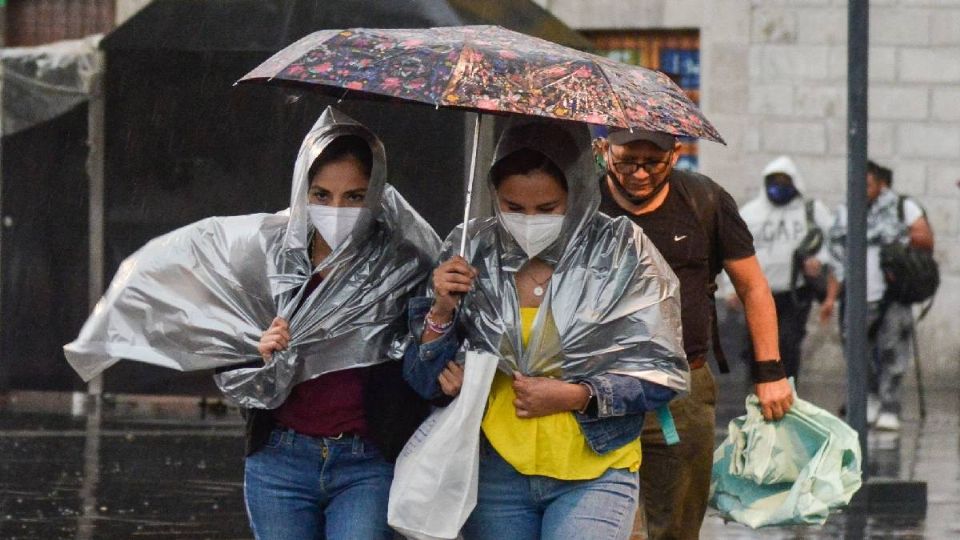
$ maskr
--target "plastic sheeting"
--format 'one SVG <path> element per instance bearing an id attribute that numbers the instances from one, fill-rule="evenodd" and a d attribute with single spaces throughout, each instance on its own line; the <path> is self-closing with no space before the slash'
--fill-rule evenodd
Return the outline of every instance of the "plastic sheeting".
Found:
<path id="1" fill-rule="evenodd" d="M 561 168 L 569 185 L 567 211 L 560 237 L 537 256 L 554 266 L 554 272 L 535 320 L 527 347 L 521 345 L 518 297 L 515 276 L 528 257 L 500 222 L 499 216 L 472 220 L 468 225 L 467 260 L 480 271 L 473 290 L 465 296 L 458 321 L 465 328 L 466 347 L 498 355 L 501 370 L 571 380 L 607 371 L 638 377 L 684 392 L 688 389 L 689 371 L 682 343 L 678 278 L 640 229 L 626 218 L 612 219 L 598 212 L 599 188 L 586 125 L 528 120 L 515 122 L 500 139 L 494 162 L 523 147 L 542 152 Z M 450 233 L 440 258 L 444 261 L 459 250 L 462 225 Z"/>
<path id="2" fill-rule="evenodd" d="M 67 360 L 86 381 L 123 358 L 180 370 L 224 368 L 215 378 L 223 393 L 245 407 L 272 408 L 281 405 L 295 384 L 332 371 L 376 364 L 402 355 L 402 341 L 406 334 L 406 298 L 419 292 L 438 255 L 439 239 L 432 229 L 386 181 L 385 151 L 380 141 L 362 125 L 329 107 L 305 138 L 295 164 L 290 209 L 280 213 L 217 218 L 209 218 L 157 238 L 126 259 L 76 340 L 64 347 Z M 311 229 L 307 209 L 308 167 L 331 141 L 343 135 L 357 135 L 367 141 L 373 151 L 374 164 L 362 214 L 348 239 L 313 270 L 307 251 Z M 291 345 L 263 366 L 257 351 L 258 340 L 276 315 L 290 321 Z M 329 274 L 307 298 L 303 298 L 306 282 L 318 271 Z"/>
<path id="3" fill-rule="evenodd" d="M 847 504 L 861 485 L 861 453 L 857 433 L 840 419 L 804 400 L 798 399 L 784 418 L 776 423 L 763 420 L 758 398 L 751 394 L 746 401 L 747 414 L 730 421 L 727 440 L 715 451 L 710 503 L 725 518 L 756 528 L 765 526 L 824 523 L 830 512 Z"/>
<path id="4" fill-rule="evenodd" d="M 100 71 L 100 57 L 97 49 L 102 36 L 94 35 L 82 39 L 63 41 L 41 46 L 0 49 L 0 57 L 3 92 L 3 135 L 10 135 L 60 116 L 89 99 L 95 77 Z"/>

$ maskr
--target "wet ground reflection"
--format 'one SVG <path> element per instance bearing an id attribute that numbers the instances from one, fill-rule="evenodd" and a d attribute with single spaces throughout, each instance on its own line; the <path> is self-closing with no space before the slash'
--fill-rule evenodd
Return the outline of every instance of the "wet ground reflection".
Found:
<path id="1" fill-rule="evenodd" d="M 102 400 L 90 399 L 86 419 L 83 459 L 83 473 L 79 495 L 81 507 L 81 515 L 78 521 L 77 540 L 89 540 L 94 538 L 95 526 L 98 508 L 96 491 L 100 477 L 100 442 L 101 438 L 100 427 L 103 404 Z"/>
<path id="2" fill-rule="evenodd" d="M 250 538 L 242 497 L 242 430 L 239 416 L 233 409 L 224 415 L 204 416 L 195 402 L 182 402 L 176 410 L 110 403 L 102 408 L 88 406 L 86 415 L 70 416 L 68 406 L 61 412 L 29 413 L 29 407 L 0 407 L 0 539 L 153 539 Z M 865 515 L 854 512 L 836 514 L 822 527 L 781 528 L 755 531 L 708 516 L 701 538 L 755 539 L 912 538 L 960 538 L 960 397 L 954 389 L 928 390 L 929 416 L 920 424 L 915 406 L 907 401 L 901 433 L 871 435 L 871 470 L 874 475 L 927 481 L 929 506 L 926 516 Z M 746 385 L 736 373 L 720 379 L 722 387 L 718 413 L 717 442 L 723 439 L 728 420 L 742 413 Z M 836 377 L 806 380 L 803 387 L 804 397 L 832 411 L 839 408 L 844 390 Z"/>
<path id="3" fill-rule="evenodd" d="M 118 538 L 250 538 L 242 500 L 242 435 L 238 419 L 210 424 L 198 417 L 123 420 L 94 408 L 86 417 L 72 418 L 64 416 L 3 413 L 0 435 L 0 538 L 59 538 L 82 539 Z"/>

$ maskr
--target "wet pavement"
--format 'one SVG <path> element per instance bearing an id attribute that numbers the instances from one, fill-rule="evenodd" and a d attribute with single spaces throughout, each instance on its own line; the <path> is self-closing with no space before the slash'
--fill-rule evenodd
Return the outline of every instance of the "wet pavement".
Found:
<path id="1" fill-rule="evenodd" d="M 68 395 L 20 394 L 0 404 L 0 539 L 213 539 L 250 538 L 242 498 L 242 435 L 240 419 L 233 409 L 212 414 L 194 399 L 137 398 L 115 400 L 78 415 L 70 414 L 71 409 L 80 410 Z M 822 527 L 775 528 L 756 531 L 709 515 L 702 531 L 702 538 L 750 539 L 755 538 L 960 538 L 960 399 L 954 383 L 927 389 L 928 418 L 920 422 L 914 385 L 908 383 L 904 401 L 903 425 L 900 433 L 871 436 L 871 469 L 876 476 L 927 481 L 929 502 L 926 515 L 870 515 L 856 511 L 837 513 Z M 844 391 L 842 371 L 831 367 L 820 369 L 814 364 L 800 386 L 801 396 L 834 412 L 842 405 Z M 720 377 L 717 442 L 724 437 L 728 420 L 742 413 L 746 384 L 740 373 Z"/>
<path id="2" fill-rule="evenodd" d="M 11 403 L 0 416 L 0 539 L 155 539 L 250 538 L 242 501 L 242 432 L 238 418 L 232 413 L 218 417 L 203 414 L 195 399 L 178 403 L 172 400 L 164 404 L 92 407 L 90 413 L 81 417 L 51 412 L 31 413 L 35 403 Z M 29 395 L 28 402 L 35 402 L 38 397 Z"/>

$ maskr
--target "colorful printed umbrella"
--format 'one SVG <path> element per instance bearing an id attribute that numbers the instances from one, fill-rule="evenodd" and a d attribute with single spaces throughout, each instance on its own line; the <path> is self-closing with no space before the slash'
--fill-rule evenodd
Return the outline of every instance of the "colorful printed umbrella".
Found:
<path id="1" fill-rule="evenodd" d="M 703 138 L 723 143 L 721 136 L 684 92 L 663 73 L 618 62 L 496 26 L 461 26 L 420 29 L 352 29 L 319 31 L 305 37 L 274 55 L 238 81 L 311 87 L 342 99 L 352 91 L 362 96 L 400 100 L 488 113 L 529 115 L 626 128 L 660 131 L 680 136 Z M 463 221 L 466 230 L 474 185 L 481 115 L 477 113 Z M 460 254 L 465 252 L 467 234 L 462 235 Z"/>
<path id="2" fill-rule="evenodd" d="M 619 127 L 644 129 L 723 142 L 721 136 L 689 98 L 664 73 L 620 63 L 496 26 L 466 26 L 419 29 L 367 29 L 323 30 L 310 35 L 279 52 L 238 81 L 312 86 L 340 98 L 354 90 L 368 97 L 383 97 L 482 112 L 530 115 Z"/>

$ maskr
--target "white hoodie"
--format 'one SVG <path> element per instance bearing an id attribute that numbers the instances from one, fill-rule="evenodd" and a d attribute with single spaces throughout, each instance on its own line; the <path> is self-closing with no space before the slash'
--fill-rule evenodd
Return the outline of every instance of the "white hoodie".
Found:
<path id="1" fill-rule="evenodd" d="M 793 255 L 794 251 L 807 232 L 807 224 L 804 194 L 806 186 L 794 162 L 788 156 L 780 156 L 767 165 L 760 176 L 761 186 L 760 194 L 741 208 L 740 213 L 752 233 L 757 256 L 773 293 L 785 292 L 791 289 L 790 279 Z M 783 173 L 790 176 L 799 195 L 785 205 L 777 206 L 769 201 L 763 181 L 765 177 L 775 173 Z M 826 206 L 816 200 L 814 204 L 814 221 L 823 231 L 826 237 L 833 220 L 830 212 Z M 826 238 L 824 244 L 817 256 L 823 263 L 830 262 Z M 802 277 L 798 274 L 798 285 L 802 285 Z"/>

